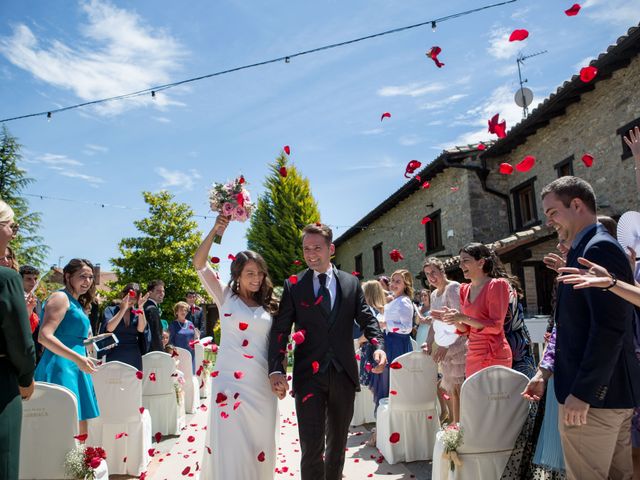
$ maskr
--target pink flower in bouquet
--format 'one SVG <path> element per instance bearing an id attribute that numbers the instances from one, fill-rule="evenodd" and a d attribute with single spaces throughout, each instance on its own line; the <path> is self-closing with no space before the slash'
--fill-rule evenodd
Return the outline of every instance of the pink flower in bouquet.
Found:
<path id="1" fill-rule="evenodd" d="M 222 209 L 222 214 L 226 216 L 232 216 L 234 212 L 234 207 L 231 203 L 227 202 L 223 204 Z"/>
<path id="2" fill-rule="evenodd" d="M 244 207 L 238 205 L 235 209 L 233 216 L 237 221 L 243 222 L 247 220 L 248 216 L 247 217 L 247 212 Z"/>

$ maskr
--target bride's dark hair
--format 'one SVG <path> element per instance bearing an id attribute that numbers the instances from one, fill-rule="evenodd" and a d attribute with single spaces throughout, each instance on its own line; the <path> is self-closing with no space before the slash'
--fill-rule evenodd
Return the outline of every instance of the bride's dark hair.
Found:
<path id="1" fill-rule="evenodd" d="M 253 299 L 269 313 L 274 313 L 277 309 L 277 305 L 272 296 L 273 292 L 273 285 L 269 276 L 267 264 L 261 255 L 253 251 L 247 250 L 238 253 L 232 263 L 230 268 L 231 272 L 230 288 L 236 296 L 239 292 L 239 279 L 248 261 L 254 261 L 265 275 L 259 290 L 253 294 Z"/>

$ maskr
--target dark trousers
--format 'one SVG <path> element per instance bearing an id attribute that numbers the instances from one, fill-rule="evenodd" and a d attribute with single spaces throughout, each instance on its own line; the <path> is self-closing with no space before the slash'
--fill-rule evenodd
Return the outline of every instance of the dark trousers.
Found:
<path id="1" fill-rule="evenodd" d="M 18 480 L 19 474 L 20 440 L 22 417 L 22 400 L 20 395 L 16 395 L 6 406 L 0 414 L 0 478 L 4 480 Z"/>
<path id="2" fill-rule="evenodd" d="M 331 364 L 326 372 L 314 375 L 311 380 L 302 386 L 298 386 L 295 398 L 302 457 L 301 462 L 301 480 L 341 480 L 345 457 L 345 451 L 349 427 L 353 414 L 356 387 L 345 371 L 339 372 Z"/>

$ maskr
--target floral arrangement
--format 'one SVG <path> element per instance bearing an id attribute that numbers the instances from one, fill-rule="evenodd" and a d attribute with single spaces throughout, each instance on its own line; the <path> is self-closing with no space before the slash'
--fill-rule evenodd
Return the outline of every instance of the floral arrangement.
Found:
<path id="1" fill-rule="evenodd" d="M 463 444 L 463 432 L 458 423 L 446 426 L 441 437 L 444 447 L 443 458 L 449 460 L 451 471 L 454 471 L 456 467 L 462 467 L 462 462 L 457 454 L 457 449 Z"/>
<path id="2" fill-rule="evenodd" d="M 100 463 L 107 458 L 104 450 L 99 447 L 88 447 L 81 445 L 72 450 L 66 455 L 64 464 L 66 473 L 74 479 L 81 480 L 94 480 L 95 469 L 99 467 Z"/>
<path id="3" fill-rule="evenodd" d="M 254 205 L 251 201 L 250 195 L 244 186 L 246 182 L 242 175 L 232 181 L 225 183 L 213 183 L 209 193 L 210 210 L 216 212 L 227 217 L 231 220 L 243 222 L 249 219 L 253 211 Z M 214 242 L 219 244 L 221 240 L 221 235 L 215 235 Z"/>
<path id="4" fill-rule="evenodd" d="M 184 398 L 184 392 L 182 386 L 180 382 L 175 382 L 174 384 L 174 388 L 176 396 L 176 401 L 178 405 L 178 406 L 182 405 Z M 183 384 L 184 382 L 184 378 L 182 382 Z"/>

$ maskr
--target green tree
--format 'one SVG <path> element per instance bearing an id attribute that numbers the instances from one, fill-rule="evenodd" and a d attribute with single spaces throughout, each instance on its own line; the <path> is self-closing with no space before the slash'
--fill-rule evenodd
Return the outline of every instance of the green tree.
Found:
<path id="1" fill-rule="evenodd" d="M 3 125 L 0 135 L 0 198 L 13 208 L 15 215 L 15 221 L 20 226 L 16 238 L 11 241 L 11 246 L 14 250 L 20 264 L 29 264 L 42 269 L 49 247 L 42 243 L 43 239 L 37 233 L 40 227 L 41 217 L 40 213 L 29 210 L 29 204 L 22 195 L 24 188 L 34 182 L 18 164 L 22 157 L 20 153 L 21 146 L 15 137 L 11 135 L 7 128 Z"/>
<path id="2" fill-rule="evenodd" d="M 184 300 L 186 291 L 191 290 L 205 294 L 192 263 L 192 257 L 201 240 L 201 234 L 197 228 L 197 224 L 192 218 L 194 213 L 188 205 L 173 201 L 173 195 L 166 191 L 157 193 L 143 192 L 144 201 L 149 205 L 149 217 L 133 222 L 142 235 L 138 237 L 123 238 L 119 244 L 120 257 L 111 259 L 118 280 L 110 285 L 115 291 L 114 296 L 129 282 L 138 282 L 144 290 L 149 282 L 157 278 L 164 281 L 166 294 L 163 302 L 166 320 L 172 318 L 171 308 L 177 301 Z"/>
<path id="3" fill-rule="evenodd" d="M 269 267 L 270 275 L 275 285 L 281 285 L 286 278 L 301 269 L 292 263 L 296 260 L 302 260 L 302 252 L 300 234 L 305 225 L 320 221 L 319 210 L 311 192 L 308 179 L 301 176 L 294 164 L 289 164 L 286 156 L 282 153 L 270 166 L 271 173 L 265 181 L 266 191 L 258 200 L 247 234 L 248 248 L 262 254 Z M 286 177 L 281 176 L 280 169 L 286 168 Z"/>

